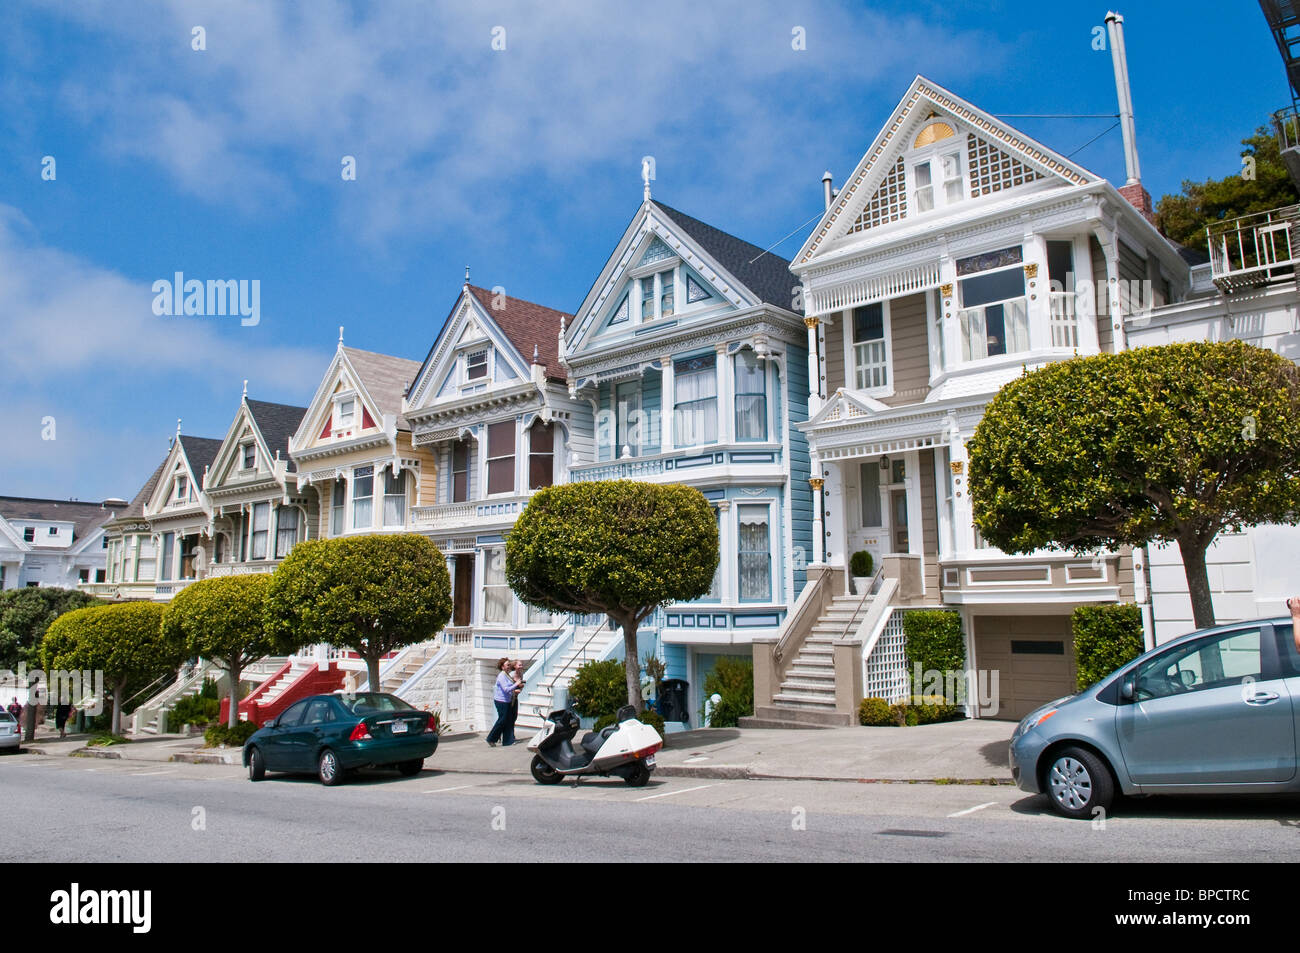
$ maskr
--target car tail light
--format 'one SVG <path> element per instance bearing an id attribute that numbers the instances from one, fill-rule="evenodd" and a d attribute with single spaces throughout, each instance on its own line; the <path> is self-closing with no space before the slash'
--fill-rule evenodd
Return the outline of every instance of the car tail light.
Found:
<path id="1" fill-rule="evenodd" d="M 435 718 L 430 717 L 426 724 L 425 733 L 437 733 L 437 728 Z"/>
<path id="2" fill-rule="evenodd" d="M 371 739 L 372 736 L 366 723 L 363 721 L 357 724 L 352 731 L 349 737 L 349 741 L 357 741 Z"/>

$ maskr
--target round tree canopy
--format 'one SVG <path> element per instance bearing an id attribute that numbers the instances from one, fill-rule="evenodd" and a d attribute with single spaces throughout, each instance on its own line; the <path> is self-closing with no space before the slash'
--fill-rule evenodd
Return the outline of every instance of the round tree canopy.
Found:
<path id="1" fill-rule="evenodd" d="M 265 600 L 270 583 L 270 573 L 212 577 L 194 582 L 176 595 L 168 606 L 163 621 L 164 631 L 174 641 L 185 646 L 189 655 L 223 659 L 232 657 L 257 658 L 273 653 L 273 645 L 266 631 L 264 616 Z"/>

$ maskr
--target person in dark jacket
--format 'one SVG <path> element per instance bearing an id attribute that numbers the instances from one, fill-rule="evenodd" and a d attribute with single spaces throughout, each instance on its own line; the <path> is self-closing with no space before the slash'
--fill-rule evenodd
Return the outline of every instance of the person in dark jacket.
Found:
<path id="1" fill-rule="evenodd" d="M 56 726 L 59 732 L 60 739 L 66 737 L 66 726 L 73 707 L 69 701 L 61 701 L 56 707 Z"/>

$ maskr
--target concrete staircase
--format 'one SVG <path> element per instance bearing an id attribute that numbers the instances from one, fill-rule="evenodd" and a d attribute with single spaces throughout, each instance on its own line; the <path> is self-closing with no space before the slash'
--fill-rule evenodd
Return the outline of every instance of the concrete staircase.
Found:
<path id="1" fill-rule="evenodd" d="M 377 691 L 394 694 L 408 682 L 440 648 L 440 644 L 434 639 L 426 642 L 408 646 L 380 670 L 380 686 Z M 367 678 L 359 690 L 369 690 Z"/>
<path id="2" fill-rule="evenodd" d="M 184 679 L 180 679 L 139 707 L 133 715 L 132 731 L 142 734 L 158 734 L 162 725 L 169 731 L 179 730 L 180 726 L 168 724 L 167 719 L 171 711 L 183 698 L 198 695 L 208 677 L 219 682 L 226 677 L 225 670 L 212 661 L 198 666 Z M 287 659 L 279 657 L 267 657 L 245 667 L 241 673 L 241 681 L 261 682 L 281 668 Z"/>
<path id="3" fill-rule="evenodd" d="M 566 688 L 579 667 L 586 661 L 606 659 L 622 641 L 622 629 L 612 630 L 606 625 L 595 629 L 577 629 L 562 642 L 540 670 L 536 664 L 525 673 L 525 688 L 520 700 L 517 728 L 521 734 L 526 730 L 534 731 L 540 728 L 545 718 L 552 710 L 557 689 Z"/>

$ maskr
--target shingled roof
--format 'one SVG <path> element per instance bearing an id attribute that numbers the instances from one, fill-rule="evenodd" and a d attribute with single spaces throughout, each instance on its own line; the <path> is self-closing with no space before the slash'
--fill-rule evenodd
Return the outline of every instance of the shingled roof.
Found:
<path id="1" fill-rule="evenodd" d="M 392 413 L 399 416 L 399 425 L 406 428 L 405 420 L 401 417 L 402 405 L 406 390 L 414 380 L 420 368 L 420 362 L 344 346 L 343 350 L 366 390 L 377 404 L 380 413 Z"/>
<path id="2" fill-rule="evenodd" d="M 179 435 L 180 440 L 191 470 L 197 481 L 201 481 L 205 471 L 215 459 L 224 441 L 219 439 L 205 438 L 183 435 Z"/>
<path id="3" fill-rule="evenodd" d="M 653 205 L 669 217 L 693 239 L 721 266 L 765 302 L 790 311 L 802 311 L 794 306 L 794 288 L 798 283 L 791 272 L 788 260 L 740 239 L 657 201 L 651 201 Z"/>
<path id="4" fill-rule="evenodd" d="M 73 523 L 73 541 L 82 539 L 114 514 L 100 503 L 0 496 L 0 515 L 10 521 L 69 522 Z M 39 537 L 33 545 L 42 548 Z"/>
<path id="5" fill-rule="evenodd" d="M 307 412 L 307 408 L 260 401 L 245 398 L 248 408 L 272 456 L 279 450 L 281 460 L 288 461 L 288 471 L 295 471 L 295 466 L 289 454 L 289 442 Z"/>
<path id="6" fill-rule="evenodd" d="M 116 514 L 116 519 L 126 519 L 139 518 L 143 516 L 145 504 L 152 495 L 160 479 L 166 464 L 166 457 L 158 465 L 150 477 L 124 509 Z"/>
<path id="7" fill-rule="evenodd" d="M 468 289 L 497 324 L 527 363 L 531 362 L 536 348 L 539 363 L 544 367 L 547 378 L 557 381 L 565 381 L 565 374 L 558 361 L 558 338 L 562 321 L 571 321 L 573 315 L 521 299 L 497 294 L 489 290 L 470 285 Z"/>

